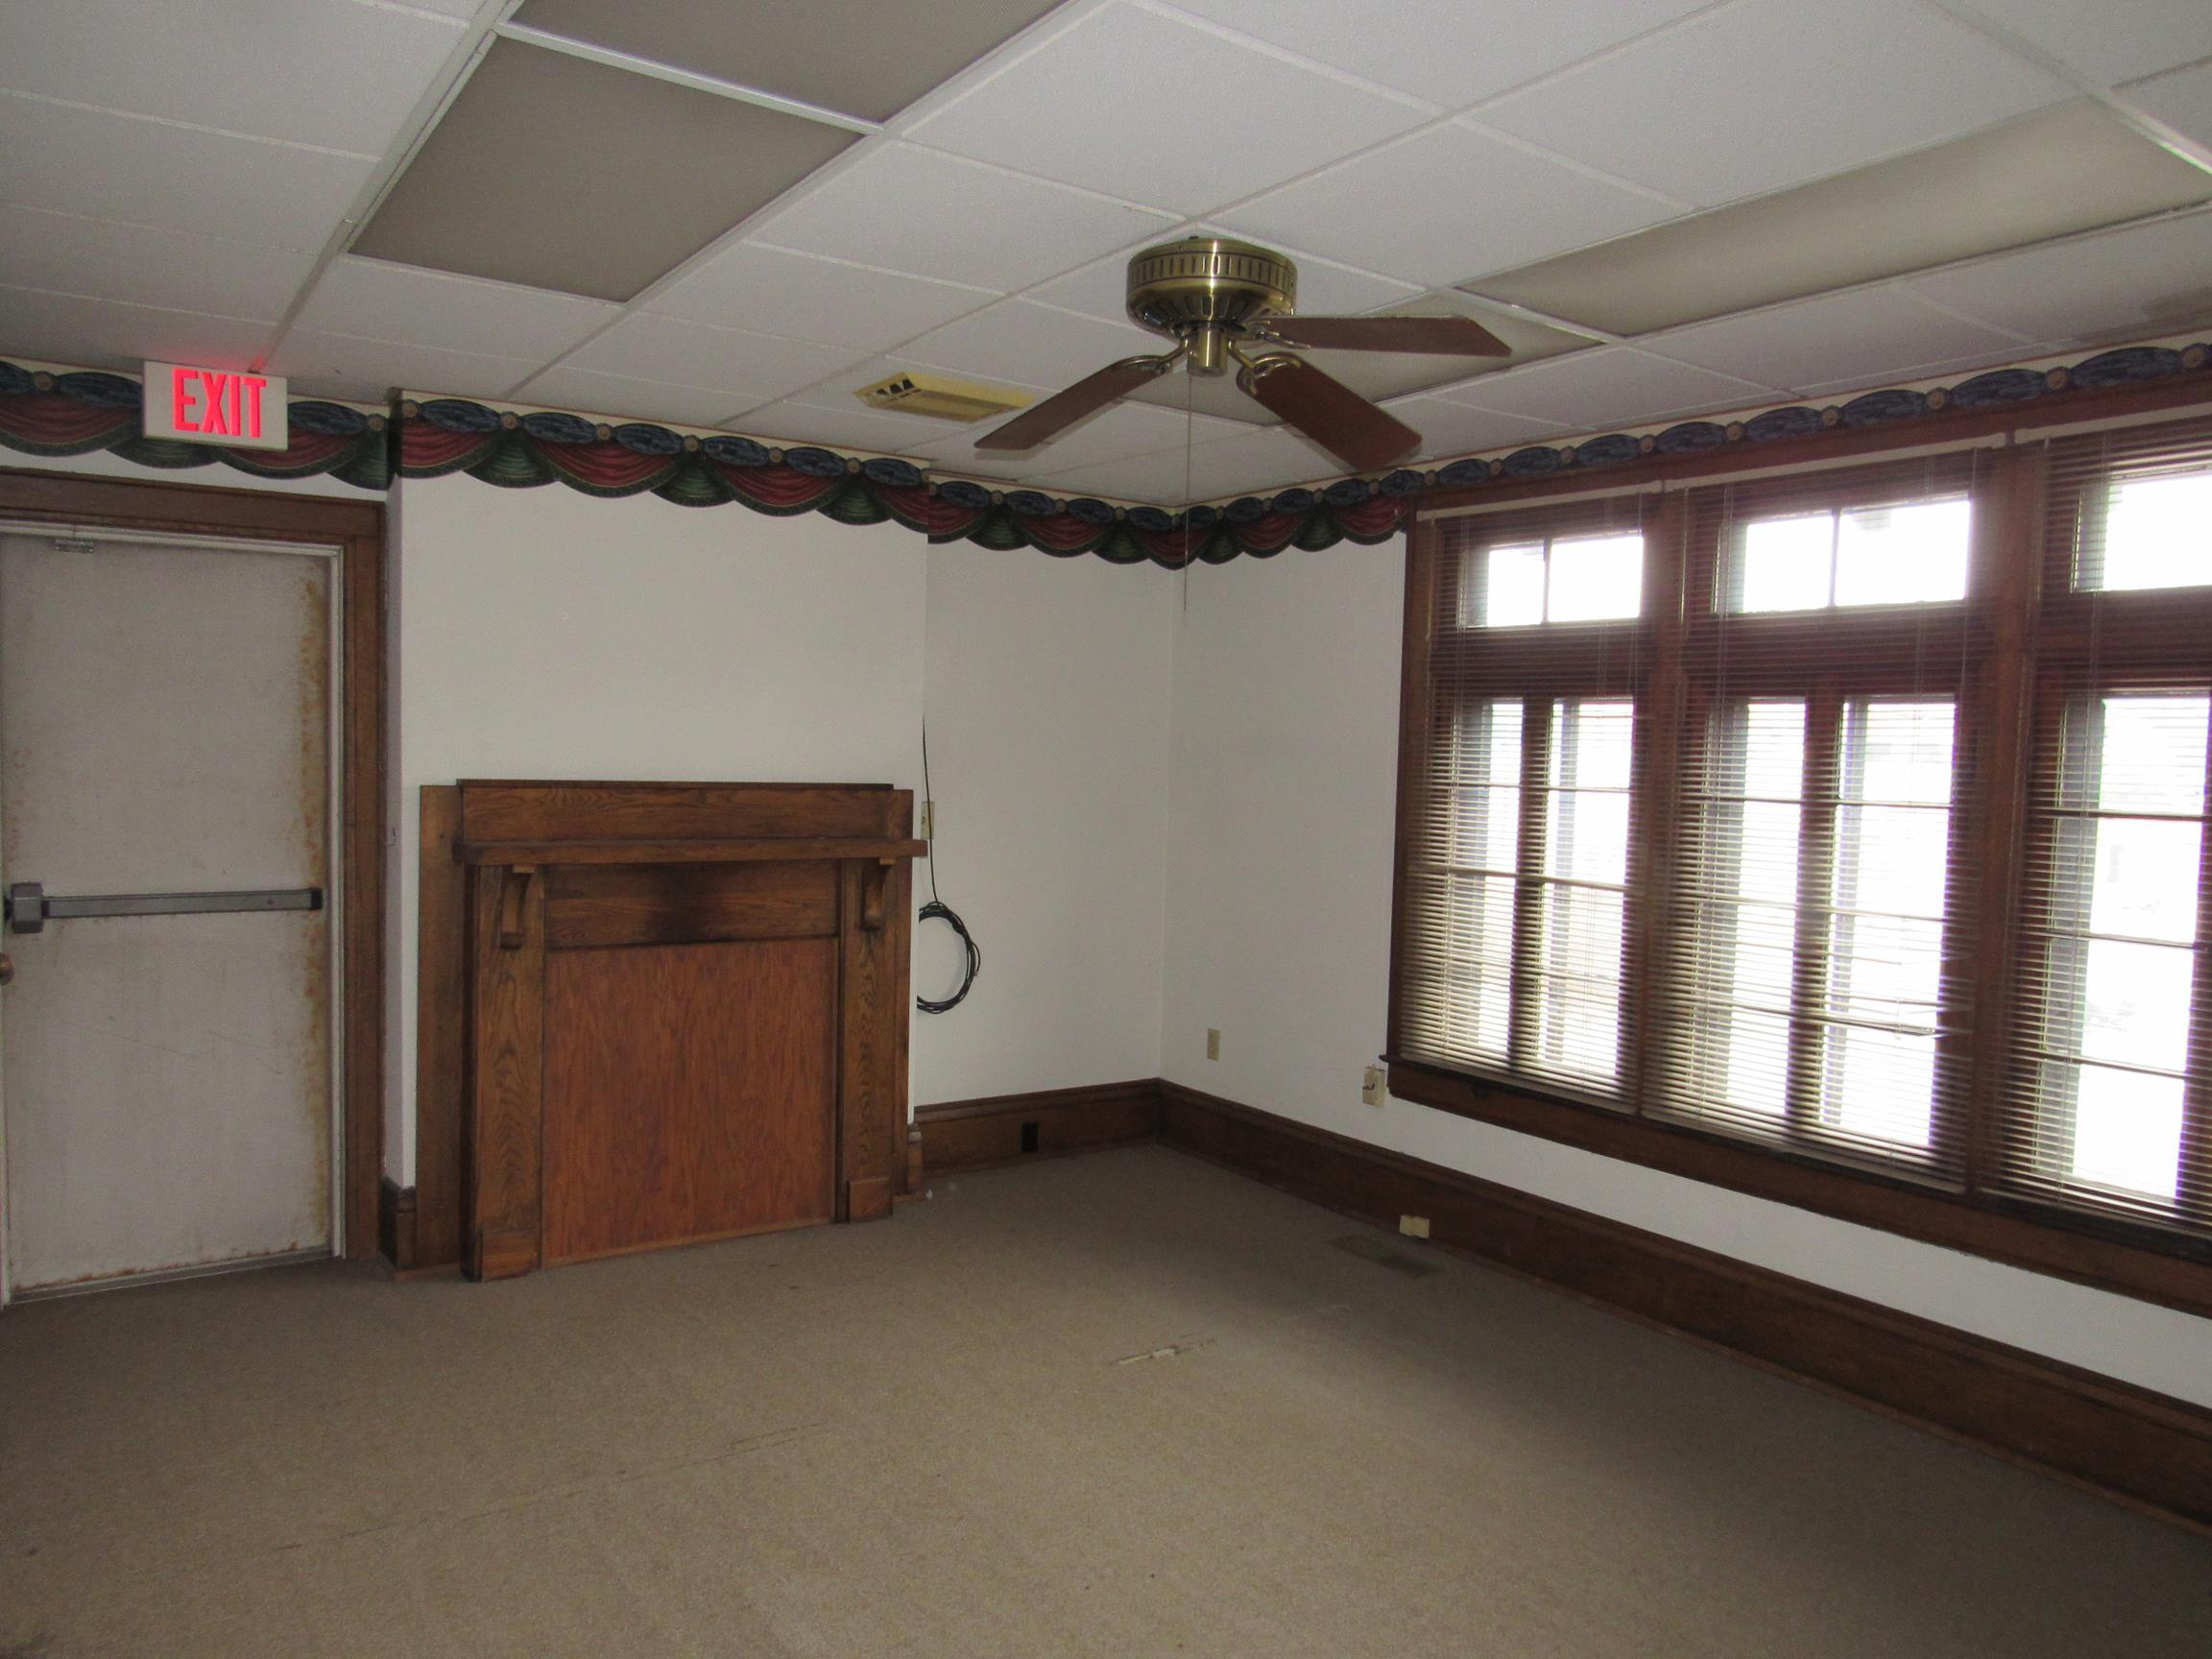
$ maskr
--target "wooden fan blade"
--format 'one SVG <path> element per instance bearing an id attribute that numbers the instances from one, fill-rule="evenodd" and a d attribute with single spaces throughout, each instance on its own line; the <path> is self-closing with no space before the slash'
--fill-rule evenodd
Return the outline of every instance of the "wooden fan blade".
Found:
<path id="1" fill-rule="evenodd" d="M 1378 469 L 1413 451 L 1420 445 L 1420 434 L 1302 358 L 1278 354 L 1256 358 L 1238 374 L 1238 387 L 1301 432 L 1358 470 Z"/>
<path id="2" fill-rule="evenodd" d="M 1479 323 L 1465 316 L 1275 317 L 1264 321 L 1265 334 L 1289 346 L 1312 349 L 1483 356 L 1509 356 L 1511 349 Z"/>
<path id="3" fill-rule="evenodd" d="M 1146 355 L 1123 359 L 1106 367 L 1018 415 L 977 441 L 974 446 L 978 451 L 1024 450 L 1043 445 L 1084 418 L 1140 387 L 1171 366 L 1173 358 Z"/>

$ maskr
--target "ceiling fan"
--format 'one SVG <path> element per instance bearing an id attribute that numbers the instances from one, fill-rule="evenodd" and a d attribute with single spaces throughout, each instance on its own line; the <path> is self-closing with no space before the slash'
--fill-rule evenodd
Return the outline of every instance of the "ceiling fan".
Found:
<path id="1" fill-rule="evenodd" d="M 1193 375 L 1221 376 L 1235 364 L 1238 389 L 1358 470 L 1382 468 L 1418 448 L 1420 434 L 1307 360 L 1280 348 L 1497 356 L 1510 355 L 1510 348 L 1467 316 L 1296 316 L 1296 265 L 1282 254 L 1238 241 L 1195 236 L 1147 249 L 1129 261 L 1126 304 L 1132 321 L 1176 341 L 1172 351 L 1120 359 L 1037 404 L 977 441 L 978 451 L 1030 450 L 1181 364 Z"/>

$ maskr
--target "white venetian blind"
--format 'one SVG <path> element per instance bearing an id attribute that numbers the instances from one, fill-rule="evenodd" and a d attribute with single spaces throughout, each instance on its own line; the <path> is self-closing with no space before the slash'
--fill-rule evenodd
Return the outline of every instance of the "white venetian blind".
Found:
<path id="1" fill-rule="evenodd" d="M 2212 760 L 2212 422 L 2055 442 L 2049 453 L 2044 656 L 2027 842 L 2012 1060 L 1998 1124 L 2000 1186 L 2017 1194 L 2157 1225 L 2212 1228 L 2212 986 L 2207 967 L 2206 781 Z"/>
<path id="2" fill-rule="evenodd" d="M 1973 461 L 1953 457 L 1856 473 L 1700 491 L 1685 563 L 1684 749 L 1675 891 L 1661 943 L 1653 1111 L 1720 1133 L 1948 1181 L 1961 1178 L 1968 1084 L 1963 1053 L 1970 1014 L 1959 925 L 1975 889 L 1962 837 L 1970 783 L 1956 735 L 1968 653 Z"/>
<path id="3" fill-rule="evenodd" d="M 1407 777 L 1394 1050 L 1405 1058 L 1589 1097 L 1614 1099 L 1624 1090 L 1622 993 L 1631 860 L 1630 783 L 1636 760 L 1636 684 L 1644 653 L 1642 506 L 1633 498 L 1557 515 L 1452 520 L 1432 530 L 1414 567 L 1425 661 L 1409 664 L 1409 730 L 1417 750 Z"/>

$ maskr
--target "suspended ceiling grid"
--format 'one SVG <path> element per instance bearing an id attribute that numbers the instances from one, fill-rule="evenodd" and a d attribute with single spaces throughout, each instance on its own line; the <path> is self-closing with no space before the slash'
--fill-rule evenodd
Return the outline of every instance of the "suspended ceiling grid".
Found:
<path id="1" fill-rule="evenodd" d="M 978 458 L 972 428 L 864 409 L 852 391 L 899 370 L 927 369 L 1044 393 L 1155 341 L 1120 316 L 1121 266 L 1137 247 L 1203 229 L 1266 242 L 1300 261 L 1303 310 L 1473 310 L 1517 347 L 1507 362 L 1314 354 L 1424 434 L 1423 460 L 1779 399 L 1818 398 L 2188 327 L 2212 313 L 2212 10 L 2198 0 L 965 0 L 932 10 L 868 0 L 28 0 L 0 10 L 0 353 L 121 368 L 146 357 L 267 367 L 311 394 L 374 399 L 399 385 L 906 455 L 944 471 L 1170 504 L 1334 475 L 1338 465 L 1220 386 L 1175 377 L 1026 456 Z"/>

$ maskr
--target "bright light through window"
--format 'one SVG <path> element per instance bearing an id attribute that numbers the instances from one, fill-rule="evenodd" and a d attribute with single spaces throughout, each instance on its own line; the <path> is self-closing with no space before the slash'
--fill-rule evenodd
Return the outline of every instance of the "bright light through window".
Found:
<path id="1" fill-rule="evenodd" d="M 2093 526 L 2081 551 L 2077 585 L 2085 589 L 2142 589 L 2212 584 L 2212 469 L 2118 477 L 2110 484 L 2101 537 Z"/>
<path id="2" fill-rule="evenodd" d="M 1497 628 L 1631 619 L 1640 613 L 1644 546 L 1642 534 L 1634 532 L 1470 547 L 1465 557 L 1460 581 L 1460 626 Z"/>
<path id="3" fill-rule="evenodd" d="M 2051 853 L 2053 905 L 2046 953 L 2047 986 L 2038 1148 L 2041 1161 L 2069 1182 L 2173 1199 L 2177 1192 L 2202 833 L 2207 729 L 2212 700 L 2200 694 L 2136 693 L 2079 698 L 2069 709 L 2063 735 L 2058 806 Z"/>
<path id="4" fill-rule="evenodd" d="M 1740 613 L 1956 602 L 1965 595 L 1972 510 L 1966 497 L 1749 519 L 1741 526 L 1734 540 L 1723 608 Z"/>

